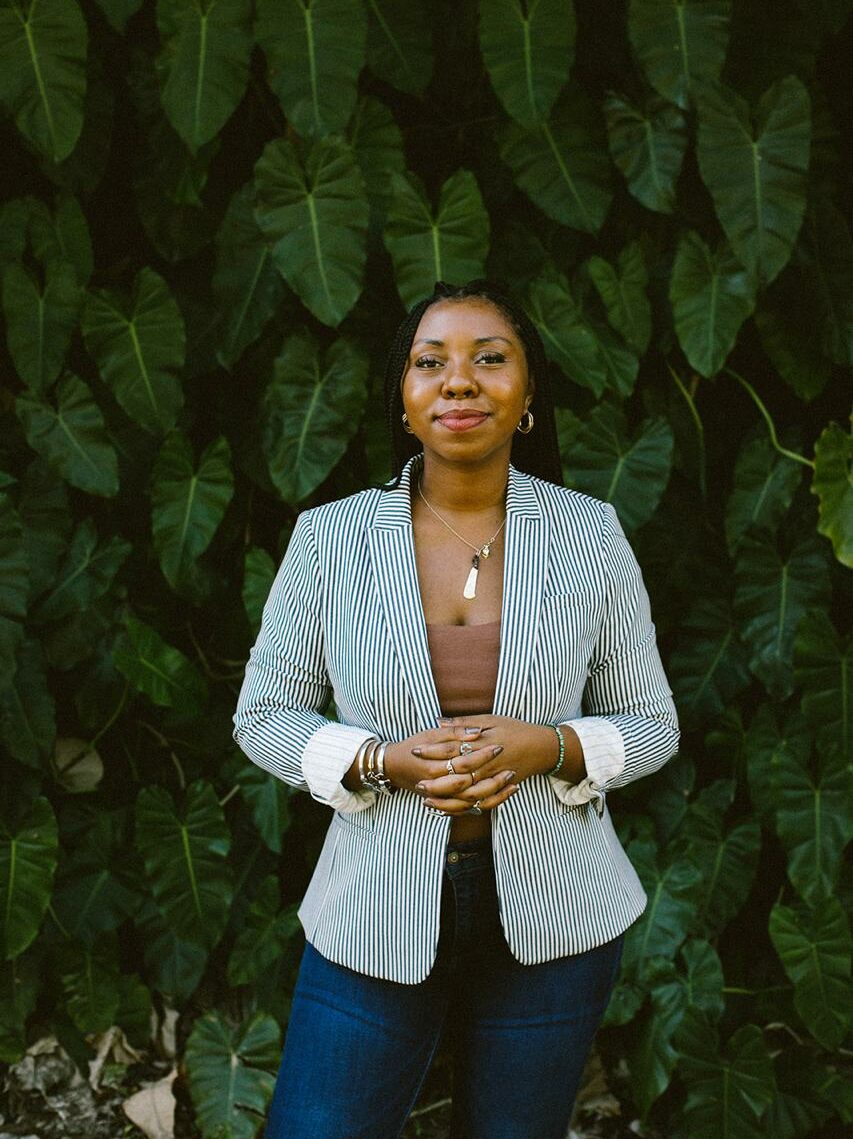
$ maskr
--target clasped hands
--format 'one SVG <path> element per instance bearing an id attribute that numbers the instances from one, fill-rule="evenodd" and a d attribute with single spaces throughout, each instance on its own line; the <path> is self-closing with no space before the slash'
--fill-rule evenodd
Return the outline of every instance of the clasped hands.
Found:
<path id="1" fill-rule="evenodd" d="M 438 727 L 389 746 L 385 759 L 386 771 L 394 784 L 420 794 L 426 806 L 452 816 L 469 813 L 476 808 L 483 812 L 490 811 L 514 795 L 522 779 L 551 770 L 556 761 L 559 745 L 553 729 L 502 716 L 478 715 L 440 719 Z"/>

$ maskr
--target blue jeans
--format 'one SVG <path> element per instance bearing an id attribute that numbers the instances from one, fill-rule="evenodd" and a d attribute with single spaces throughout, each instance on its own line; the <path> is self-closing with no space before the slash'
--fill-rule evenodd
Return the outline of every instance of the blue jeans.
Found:
<path id="1" fill-rule="evenodd" d="M 500 925 L 491 850 L 486 840 L 447 846 L 439 944 L 435 966 L 424 983 L 404 985 L 368 977 L 326 960 L 310 944 L 306 946 L 295 991 L 282 1061 L 267 1125 L 266 1139 L 398 1139 L 444 1032 L 454 1051 L 452 1139 L 564 1139 L 585 1060 L 618 972 L 622 937 L 587 952 L 533 966 L 522 965 L 510 954 Z"/>

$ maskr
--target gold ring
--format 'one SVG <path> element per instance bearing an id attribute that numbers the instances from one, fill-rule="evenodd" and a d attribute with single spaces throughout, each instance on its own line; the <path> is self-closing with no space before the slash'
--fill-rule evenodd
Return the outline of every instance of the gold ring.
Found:
<path id="1" fill-rule="evenodd" d="M 475 772 L 474 773 L 473 771 L 469 773 L 471 776 L 472 781 L 471 786 L 472 786 L 477 782 Z"/>
<path id="2" fill-rule="evenodd" d="M 453 758 L 447 760 L 447 770 L 449 774 L 456 775 L 457 773 L 453 765 Z"/>

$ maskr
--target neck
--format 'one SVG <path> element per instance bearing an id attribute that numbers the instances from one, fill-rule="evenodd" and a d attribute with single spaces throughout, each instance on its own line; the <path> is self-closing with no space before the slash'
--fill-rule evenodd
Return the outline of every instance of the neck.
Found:
<path id="1" fill-rule="evenodd" d="M 461 469 L 455 464 L 447 464 L 427 454 L 424 458 L 420 483 L 423 494 L 437 509 L 460 514 L 475 514 L 490 510 L 502 510 L 505 502 L 509 467 L 509 459 L 492 460 L 481 465 Z"/>

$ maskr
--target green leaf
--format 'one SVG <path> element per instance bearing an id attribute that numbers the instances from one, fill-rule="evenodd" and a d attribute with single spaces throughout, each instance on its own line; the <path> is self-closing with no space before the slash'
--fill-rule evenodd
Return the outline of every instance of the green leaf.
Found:
<path id="1" fill-rule="evenodd" d="M 141 692 L 148 696 L 154 704 L 175 708 L 180 711 L 199 712 L 207 699 L 207 687 L 204 678 L 184 654 L 164 641 L 156 631 L 129 614 L 124 629 L 116 640 L 112 657 L 115 667 Z"/>
<path id="2" fill-rule="evenodd" d="M 774 84 L 760 99 L 753 115 L 745 100 L 723 88 L 703 95 L 700 107 L 697 153 L 701 175 L 713 198 L 716 212 L 740 262 L 757 278 L 766 283 L 774 279 L 789 260 L 802 222 L 805 209 L 811 132 L 811 107 L 808 92 L 798 79 L 790 75 Z"/>
<path id="3" fill-rule="evenodd" d="M 786 698 L 793 689 L 793 648 L 796 629 L 805 613 L 826 603 L 829 596 L 829 575 L 825 550 L 817 535 L 805 531 L 788 547 L 783 547 L 777 535 L 764 530 L 747 532 L 739 545 L 735 571 L 736 588 L 734 606 L 742 637 L 750 650 L 750 668 L 762 682 L 770 695 L 779 698 Z"/>
<path id="4" fill-rule="evenodd" d="M 726 539 L 729 551 L 733 553 L 751 527 L 774 531 L 788 509 L 802 477 L 802 471 L 798 464 L 778 453 L 766 434 L 745 441 L 739 452 L 734 471 L 734 486 L 726 505 L 725 523 Z"/>
<path id="5" fill-rule="evenodd" d="M 226 925 L 232 897 L 232 873 L 226 859 L 230 846 L 230 834 L 213 787 L 201 779 L 188 786 L 183 805 L 177 809 L 170 794 L 161 787 L 144 786 L 136 800 L 136 843 L 144 861 L 146 873 L 159 909 L 177 936 L 209 948 L 216 944 Z"/>
<path id="6" fill-rule="evenodd" d="M 65 993 L 67 1011 L 72 1021 L 81 1033 L 103 1033 L 115 1023 L 120 1000 L 119 983 L 120 976 L 113 960 L 107 958 L 103 951 L 82 948 L 73 953 L 74 963 L 62 976 L 62 985 Z"/>
<path id="7" fill-rule="evenodd" d="M 832 362 L 823 354 L 814 334 L 814 328 L 820 324 L 815 305 L 811 304 L 809 292 L 797 275 L 789 289 L 785 289 L 787 304 L 781 304 L 773 293 L 781 284 L 786 284 L 790 267 L 778 277 L 769 296 L 759 300 L 754 317 L 763 348 L 775 369 L 802 400 L 809 402 L 821 393 L 829 380 L 832 372 Z"/>
<path id="8" fill-rule="evenodd" d="M 808 211 L 797 250 L 797 257 L 803 269 L 809 291 L 813 294 L 818 313 L 820 332 L 820 347 L 834 362 L 846 367 L 853 367 L 853 240 L 846 217 L 826 195 L 820 195 Z"/>
<path id="9" fill-rule="evenodd" d="M 393 197 L 390 203 L 384 237 L 386 246 L 393 260 L 398 291 L 407 308 L 431 293 L 435 282 L 441 280 L 462 283 L 482 277 L 489 244 L 489 219 L 474 175 L 465 170 L 458 170 L 441 188 L 437 207 L 434 211 L 421 182 L 413 175 L 392 174 Z"/>
<path id="10" fill-rule="evenodd" d="M 16 402 L 16 412 L 23 426 L 30 446 L 47 461 L 51 468 L 72 485 L 89 493 L 105 497 L 115 496 L 118 492 L 118 468 L 116 454 L 107 434 L 102 414 L 87 385 L 75 375 L 68 374 L 60 380 L 56 390 L 57 407 L 27 394 L 19 396 Z"/>
<path id="11" fill-rule="evenodd" d="M 721 961 L 715 949 L 709 942 L 699 939 L 691 939 L 682 946 L 681 954 L 686 967 L 686 976 L 685 985 L 687 997 L 686 1007 L 696 1008 L 714 1018 L 722 1016 L 726 1004 L 723 992 L 724 976 Z"/>
<path id="12" fill-rule="evenodd" d="M 91 276 L 93 269 L 93 249 L 86 217 L 77 199 L 70 193 L 58 192 L 53 213 L 45 204 L 40 202 L 31 209 L 29 216 L 29 240 L 34 256 L 48 271 L 52 264 L 64 261 L 74 267 L 78 284 L 83 287 Z"/>
<path id="13" fill-rule="evenodd" d="M 817 733 L 819 744 L 840 744 L 846 759 L 853 756 L 853 639 L 849 637 L 843 644 L 825 612 L 812 612 L 803 619 L 797 631 L 794 649 L 795 682 L 804 689 L 801 707 Z"/>
<path id="14" fill-rule="evenodd" d="M 257 195 L 256 219 L 266 238 L 274 243 L 272 253 L 279 271 L 310 311 L 323 323 L 336 327 L 353 306 L 360 295 L 365 261 L 368 208 L 363 181 L 351 148 L 340 139 L 326 139 L 312 146 L 303 166 L 292 143 L 284 140 L 269 142 L 255 167 Z"/>
<path id="15" fill-rule="evenodd" d="M 726 243 L 713 254 L 698 234 L 688 230 L 679 243 L 671 278 L 669 293 L 679 343 L 691 365 L 703 376 L 710 377 L 719 372 L 735 344 L 740 327 L 753 310 L 755 302 L 754 291 L 748 274 L 740 264 Z"/>
<path id="16" fill-rule="evenodd" d="M 289 785 L 254 764 L 243 764 L 236 776 L 242 796 L 249 807 L 254 823 L 267 847 L 279 855 L 282 851 L 282 838 L 291 825 L 290 800 L 295 792 Z"/>
<path id="17" fill-rule="evenodd" d="M 517 185 L 547 216 L 560 223 L 588 233 L 597 234 L 608 212 L 612 197 L 612 176 L 601 123 L 596 109 L 578 89 L 572 88 L 559 98 L 548 121 L 528 130 L 513 121 L 500 134 L 500 155 L 510 168 Z"/>
<path id="18" fill-rule="evenodd" d="M 853 1020 L 853 992 L 850 981 L 851 957 L 851 935 L 842 905 L 836 897 L 827 897 L 814 909 L 793 909 L 777 903 L 771 911 L 769 925 L 770 936 L 787 974 L 794 985 L 794 1000 L 796 1008 L 810 1032 L 825 1048 L 834 1049 L 841 1045 Z"/>
<path id="19" fill-rule="evenodd" d="M 0 1063 L 9 1064 L 17 1063 L 25 1054 L 27 1046 L 24 1026 L 36 1007 L 42 980 L 39 960 L 35 954 L 26 954 L 0 965 Z"/>
<path id="20" fill-rule="evenodd" d="M 336 340 L 321 359 L 312 336 L 306 333 L 298 333 L 288 339 L 275 362 L 274 374 L 264 395 L 262 441 L 272 481 L 286 501 L 299 502 L 319 486 L 340 460 L 357 428 L 365 404 L 368 361 L 360 349 L 347 340 Z"/>
<path id="21" fill-rule="evenodd" d="M 24 639 L 24 627 L 19 623 L 0 616 L 0 692 L 10 684 L 17 666 L 17 654 Z"/>
<path id="22" fill-rule="evenodd" d="M 788 715 L 780 723 L 773 705 L 768 703 L 760 706 L 744 738 L 744 752 L 747 764 L 747 773 L 752 801 L 761 820 L 775 830 L 775 816 L 784 771 L 789 768 L 807 770 L 812 746 L 812 737 L 804 718 L 798 710 Z"/>
<path id="23" fill-rule="evenodd" d="M 815 466 L 811 489 L 820 501 L 818 531 L 832 541 L 836 558 L 846 567 L 853 567 L 853 434 L 844 432 L 836 423 L 830 423 L 824 430 L 815 444 Z"/>
<path id="24" fill-rule="evenodd" d="M 14 117 L 19 131 L 43 154 L 57 163 L 67 157 L 75 147 L 82 128 L 86 82 L 87 30 L 84 17 L 76 0 L 19 0 L 0 9 L 0 100 Z"/>
<path id="25" fill-rule="evenodd" d="M 186 1001 L 196 989 L 204 973 L 209 952 L 202 946 L 177 936 L 170 923 L 163 918 L 152 899 L 148 899 L 135 920 L 143 947 L 147 975 L 155 988 L 179 1001 Z"/>
<path id="26" fill-rule="evenodd" d="M 383 216 L 383 223 L 393 196 L 392 176 L 403 172 L 405 168 L 402 133 L 391 112 L 385 104 L 370 96 L 363 96 L 359 101 L 348 125 L 346 137 L 353 149 L 371 203 L 379 207 Z"/>
<path id="27" fill-rule="evenodd" d="M 730 0 L 631 0 L 628 21 L 628 28 L 631 45 L 649 82 L 661 96 L 685 109 L 689 107 L 706 84 L 719 78 L 726 57 L 731 9 Z"/>
<path id="28" fill-rule="evenodd" d="M 300 935 L 301 928 L 294 904 L 280 911 L 278 877 L 271 875 L 263 880 L 245 918 L 228 961 L 228 977 L 230 985 L 250 984 L 260 978 L 277 964 L 288 944 Z"/>
<path id="29" fill-rule="evenodd" d="M 269 595 L 276 573 L 276 564 L 270 555 L 264 550 L 258 547 L 251 547 L 246 552 L 244 562 L 244 574 L 242 590 L 242 599 L 252 634 L 256 637 L 260 627 L 263 608 Z"/>
<path id="30" fill-rule="evenodd" d="M 361 0 L 271 0 L 257 0 L 255 38 L 267 57 L 269 81 L 288 119 L 299 135 L 316 138 L 344 129 L 357 98 L 356 81 L 365 60 L 367 16 Z"/>
<path id="31" fill-rule="evenodd" d="M 216 1011 L 197 1019 L 186 1045 L 185 1059 L 191 1096 L 201 1130 L 206 1139 L 255 1139 L 273 1092 L 274 1076 L 280 1057 L 280 1035 L 277 1023 L 267 1014 L 257 1013 L 238 1027 L 231 1028 Z"/>
<path id="32" fill-rule="evenodd" d="M 154 463 L 151 486 L 153 535 L 155 548 L 165 577 L 174 588 L 192 567 L 192 563 L 207 549 L 223 518 L 234 491 L 234 483 L 230 459 L 230 446 L 222 435 L 206 447 L 195 467 L 191 441 L 177 429 L 166 438 Z"/>
<path id="33" fill-rule="evenodd" d="M 595 407 L 579 428 L 571 445 L 563 454 L 567 485 L 612 503 L 626 531 L 633 531 L 647 521 L 655 511 L 668 482 L 672 463 L 673 437 L 668 423 L 660 417 L 644 420 L 633 435 L 629 435 L 624 412 L 617 404 L 603 403 Z M 571 414 L 559 411 L 559 419 Z"/>
<path id="34" fill-rule="evenodd" d="M 141 7 L 142 0 L 95 0 L 113 28 L 120 33 L 124 33 L 127 22 Z"/>
<path id="35" fill-rule="evenodd" d="M 19 956 L 35 938 L 49 903 L 58 852 L 58 835 L 56 821 L 51 804 L 45 798 L 38 798 L 18 822 L 11 827 L 0 821 L 0 954 L 4 960 Z"/>
<path id="36" fill-rule="evenodd" d="M 252 0 L 204 0 L 189 4 L 182 0 L 157 0 L 157 22 L 161 38 L 161 50 L 156 64 L 162 73 L 162 103 L 170 122 L 193 153 L 217 134 L 239 104 L 246 89 L 252 43 L 251 24 Z"/>
<path id="37" fill-rule="evenodd" d="M 670 675 L 675 701 L 685 728 L 696 727 L 719 716 L 748 684 L 749 678 L 744 647 L 740 641 L 737 628 L 732 618 L 730 607 L 724 600 L 709 596 L 700 598 L 681 622 L 681 635 L 670 657 Z"/>
<path id="38" fill-rule="evenodd" d="M 546 352 L 575 383 L 590 389 L 599 397 L 608 387 L 621 395 L 630 395 L 636 379 L 639 363 L 637 358 L 608 327 L 597 323 L 590 318 L 573 295 L 565 278 L 549 270 L 532 282 L 527 295 L 526 308 L 542 337 Z"/>
<path id="39" fill-rule="evenodd" d="M 50 590 L 38 605 L 37 616 L 40 621 L 56 621 L 72 613 L 84 611 L 109 590 L 118 571 L 131 552 L 132 545 L 115 533 L 101 542 L 93 519 L 87 518 L 78 527 L 74 534 L 64 562 Z"/>
<path id="40" fill-rule="evenodd" d="M 627 1060 L 632 1089 L 642 1116 L 646 1117 L 652 1105 L 668 1087 L 679 1055 L 672 1043 L 672 1038 L 683 1018 L 685 1010 L 685 990 L 670 962 L 662 962 L 662 971 L 668 970 L 671 978 L 653 986 L 651 997 L 651 1006 L 636 1026 L 632 1025 L 632 1040 L 628 1047 Z"/>
<path id="41" fill-rule="evenodd" d="M 415 95 L 421 95 L 429 83 L 433 73 L 432 21 L 434 13 L 428 0 L 368 0 L 367 64 L 376 76 L 402 91 Z"/>
<path id="42" fill-rule="evenodd" d="M 56 734 L 55 704 L 46 675 L 43 649 L 39 641 L 24 639 L 17 650 L 17 667 L 0 694 L 0 734 L 9 754 L 20 762 L 37 769 L 44 767 L 53 753 Z"/>
<path id="43" fill-rule="evenodd" d="M 752 1024 L 744 1025 L 735 1032 L 724 1048 L 720 1048 L 718 1034 L 702 1014 L 689 1009 L 676 1035 L 675 1043 L 680 1052 L 679 1069 L 687 1087 L 688 1095 L 683 1117 L 687 1133 L 693 1139 L 718 1139 L 722 1136 L 730 1136 L 734 1139 L 766 1139 L 767 1134 L 759 1121 L 774 1095 L 772 1063 L 760 1029 Z"/>
<path id="44" fill-rule="evenodd" d="M 641 919 L 631 928 L 626 937 L 624 956 L 625 967 L 639 966 L 650 957 L 672 957 L 684 940 L 695 914 L 697 887 L 701 881 L 699 872 L 691 863 L 683 859 L 672 861 L 661 868 L 654 843 L 637 839 L 629 844 L 629 855 L 639 875 L 648 897 L 647 907 Z"/>
<path id="45" fill-rule="evenodd" d="M 567 81 L 573 63 L 576 29 L 574 7 L 563 0 L 540 0 L 529 4 L 519 0 L 482 0 L 479 6 L 479 34 L 482 56 L 494 90 L 509 115 L 526 127 L 534 127 L 547 118 L 557 97 Z"/>
<path id="46" fill-rule="evenodd" d="M 24 532 L 20 517 L 7 494 L 0 492 L 0 613 L 6 616 L 22 618 L 26 616 L 29 585 L 29 566 L 28 551 L 24 542 Z"/>
<path id="47" fill-rule="evenodd" d="M 82 329 L 87 349 L 93 357 L 105 382 L 111 387 L 118 401 L 130 418 L 149 431 L 160 434 L 173 428 L 183 400 L 179 374 L 184 364 L 186 339 L 183 318 L 166 282 L 150 268 L 144 267 L 135 278 L 133 295 L 129 302 L 109 290 L 96 290 L 88 299 L 83 316 Z"/>
<path id="48" fill-rule="evenodd" d="M 642 108 L 636 107 L 626 99 L 612 93 L 604 101 L 610 153 L 615 164 L 627 180 L 629 192 L 648 209 L 668 214 L 674 211 L 676 200 L 676 186 L 688 140 L 687 120 L 678 108 L 658 97 L 651 97 Z"/>
<path id="49" fill-rule="evenodd" d="M 651 307 L 646 293 L 648 276 L 640 242 L 634 241 L 624 247 L 620 253 L 616 268 L 600 256 L 593 256 L 588 263 L 588 271 L 606 309 L 609 323 L 639 356 L 644 355 L 648 347 L 652 329 Z"/>
<path id="50" fill-rule="evenodd" d="M 233 195 L 216 237 L 217 259 L 212 286 L 221 314 L 218 332 L 218 360 L 227 368 L 231 368 L 249 345 L 255 341 L 275 312 L 285 293 L 284 282 L 273 261 L 270 249 L 259 228 L 254 215 L 254 188 L 250 182 Z"/>
<path id="51" fill-rule="evenodd" d="M 6 333 L 9 350 L 19 376 L 34 393 L 43 393 L 61 372 L 77 321 L 81 296 L 74 267 L 66 261 L 52 261 L 47 264 L 43 286 L 22 266 L 14 264 L 7 266 L 3 274 L 3 306 L 7 323 Z"/>
<path id="52" fill-rule="evenodd" d="M 119 840 L 123 838 L 115 826 L 113 816 L 100 811 L 60 865 L 52 905 L 63 928 L 77 940 L 89 945 L 97 941 L 99 935 L 116 929 L 137 911 L 142 900 L 135 877 L 127 865 L 125 845 Z"/>

